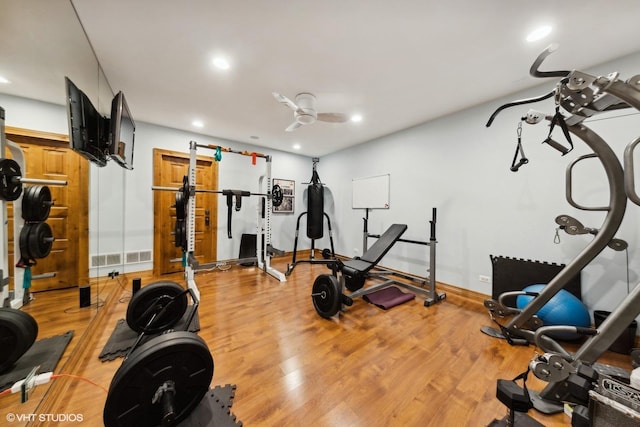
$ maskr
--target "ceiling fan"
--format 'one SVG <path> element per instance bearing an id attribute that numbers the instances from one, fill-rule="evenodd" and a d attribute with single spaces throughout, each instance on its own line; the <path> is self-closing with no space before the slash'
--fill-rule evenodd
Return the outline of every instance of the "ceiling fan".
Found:
<path id="1" fill-rule="evenodd" d="M 318 113 L 315 108 L 316 98 L 312 93 L 300 93 L 296 95 L 295 102 L 284 96 L 273 91 L 273 95 L 277 101 L 291 108 L 294 112 L 294 122 L 284 130 L 290 132 L 304 125 L 313 124 L 317 120 L 334 123 L 345 123 L 348 119 L 347 115 L 340 113 Z"/>

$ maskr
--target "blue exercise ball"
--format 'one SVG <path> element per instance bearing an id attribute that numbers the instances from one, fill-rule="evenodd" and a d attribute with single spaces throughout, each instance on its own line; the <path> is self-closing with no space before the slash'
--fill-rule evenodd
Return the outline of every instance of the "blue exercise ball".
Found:
<path id="1" fill-rule="evenodd" d="M 585 304 L 573 294 L 563 289 L 562 289 L 552 297 L 536 314 L 543 323 L 544 326 L 563 325 L 582 327 L 590 327 L 591 323 L 589 312 Z M 518 309 L 523 309 L 534 297 L 526 295 L 518 295 L 516 299 L 516 305 Z M 528 292 L 540 293 L 546 285 L 542 284 L 535 284 L 524 287 L 523 291 Z M 549 335 L 555 338 L 567 340 L 576 339 L 580 336 L 576 334 L 557 333 Z"/>

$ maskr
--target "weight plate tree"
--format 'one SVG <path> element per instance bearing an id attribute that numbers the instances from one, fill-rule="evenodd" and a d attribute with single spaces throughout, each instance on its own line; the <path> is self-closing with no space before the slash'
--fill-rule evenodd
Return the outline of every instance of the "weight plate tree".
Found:
<path id="1" fill-rule="evenodd" d="M 153 334 L 162 332 L 172 327 L 179 322 L 186 311 L 188 305 L 187 292 L 178 283 L 167 281 L 153 283 L 146 286 L 141 289 L 133 296 L 128 305 L 126 316 L 126 321 L 130 328 L 139 333 Z"/>
<path id="2" fill-rule="evenodd" d="M 339 281 L 335 276 L 328 274 L 320 274 L 315 280 L 312 289 L 312 297 L 314 306 L 319 315 L 325 318 L 331 318 L 339 311 L 342 297 L 341 294 L 341 287 Z"/>
<path id="3" fill-rule="evenodd" d="M 10 369 L 13 365 L 33 344 L 37 338 L 38 328 L 37 323 L 33 317 L 27 313 L 13 308 L 0 308 L 0 344 L 4 350 L 0 354 L 0 373 Z"/>
<path id="4" fill-rule="evenodd" d="M 190 414 L 200 402 L 208 390 L 213 377 L 214 367 L 213 358 L 204 340 L 194 333 L 182 331 L 177 331 L 156 336 L 136 349 L 122 364 L 115 374 L 110 386 L 102 418 L 106 427 L 143 427 L 176 425 Z"/>

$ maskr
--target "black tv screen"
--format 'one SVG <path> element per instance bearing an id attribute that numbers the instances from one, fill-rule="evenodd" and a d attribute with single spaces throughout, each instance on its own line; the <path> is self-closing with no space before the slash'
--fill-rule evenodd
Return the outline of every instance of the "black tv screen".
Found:
<path id="1" fill-rule="evenodd" d="M 104 136 L 105 119 L 100 115 L 84 92 L 83 92 L 67 77 L 65 77 L 67 112 L 69 130 L 70 148 L 97 165 L 102 167 L 106 165 L 107 160 L 105 139 Z"/>
<path id="2" fill-rule="evenodd" d="M 114 98 L 112 102 L 112 108 L 110 122 L 110 135 L 109 154 L 115 161 L 123 167 L 129 169 L 133 169 L 134 140 L 135 136 L 135 123 L 127 104 L 124 94 L 121 90 Z"/>

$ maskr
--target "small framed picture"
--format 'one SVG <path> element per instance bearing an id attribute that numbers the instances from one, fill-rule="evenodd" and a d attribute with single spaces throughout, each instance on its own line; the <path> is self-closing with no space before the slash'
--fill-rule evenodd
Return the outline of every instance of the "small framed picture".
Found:
<path id="1" fill-rule="evenodd" d="M 295 204 L 295 181 L 291 180 L 279 179 L 274 178 L 272 183 L 274 187 L 277 185 L 282 189 L 283 198 L 282 203 L 278 206 L 273 206 L 273 213 L 293 213 Z"/>

